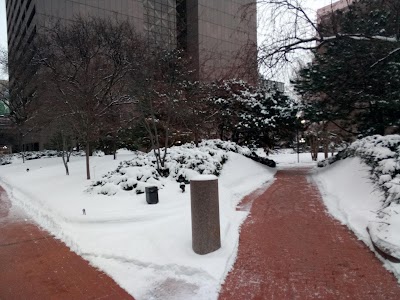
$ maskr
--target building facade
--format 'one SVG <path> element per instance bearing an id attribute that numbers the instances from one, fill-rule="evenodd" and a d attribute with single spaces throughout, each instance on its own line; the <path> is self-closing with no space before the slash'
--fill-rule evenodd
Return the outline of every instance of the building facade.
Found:
<path id="1" fill-rule="evenodd" d="M 185 50 L 192 61 L 196 79 L 207 81 L 235 78 L 242 79 L 256 84 L 258 72 L 257 66 L 256 0 L 100 0 L 6 0 L 6 7 L 8 31 L 8 42 L 9 56 L 15 58 L 23 64 L 23 60 L 29 60 L 28 50 L 37 33 L 43 28 L 53 26 L 57 22 L 70 22 L 77 18 L 93 17 L 130 22 L 137 32 L 147 39 L 150 44 L 169 49 L 177 48 Z M 38 150 L 43 148 L 48 139 L 50 133 L 46 130 L 32 133 L 24 139 L 25 148 L 32 150 Z M 21 78 L 30 77 L 25 70 L 22 75 L 10 69 L 9 73 L 10 91 L 22 82 Z M 33 94 L 36 87 L 32 87 Z"/>
<path id="2" fill-rule="evenodd" d="M 151 43 L 168 48 L 178 47 L 187 50 L 194 63 L 194 68 L 197 72 L 197 77 L 202 80 L 212 80 L 236 77 L 250 81 L 255 82 L 257 77 L 257 56 L 256 11 L 255 0 L 105 0 L 6 0 L 6 4 L 8 31 L 8 46 L 10 54 L 19 52 L 23 53 L 32 41 L 38 30 L 43 26 L 51 26 L 56 21 L 67 21 L 75 18 L 88 16 L 128 21 L 133 25 L 137 32 L 142 34 Z M 13 77 L 10 73 L 10 82 L 12 87 Z"/>
<path id="3" fill-rule="evenodd" d="M 329 5 L 323 7 L 317 10 L 317 23 L 319 24 L 322 20 L 324 17 L 328 16 L 333 12 L 340 10 L 346 9 L 349 5 L 356 1 L 357 0 L 340 0 L 338 1 L 333 3 Z"/>

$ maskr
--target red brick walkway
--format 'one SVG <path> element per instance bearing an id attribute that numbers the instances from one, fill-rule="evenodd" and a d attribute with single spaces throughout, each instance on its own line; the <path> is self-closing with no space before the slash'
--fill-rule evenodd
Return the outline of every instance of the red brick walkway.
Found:
<path id="1" fill-rule="evenodd" d="M 394 276 L 384 269 L 382 264 L 368 248 L 361 242 L 344 226 L 327 215 L 318 190 L 307 181 L 307 170 L 285 170 L 277 172 L 277 180 L 268 190 L 254 201 L 250 216 L 243 225 L 240 237 L 238 257 L 233 269 L 228 276 L 220 294 L 220 299 L 238 300 L 263 299 L 364 299 L 400 299 L 400 288 Z"/>
<path id="2" fill-rule="evenodd" d="M 83 299 L 134 299 L 117 285 L 113 280 L 103 273 L 92 267 L 83 259 L 71 251 L 61 242 L 55 239 L 48 233 L 40 229 L 19 210 L 12 206 L 4 191 L 0 186 L 0 300 L 21 299 L 72 299 L 76 300 Z"/>

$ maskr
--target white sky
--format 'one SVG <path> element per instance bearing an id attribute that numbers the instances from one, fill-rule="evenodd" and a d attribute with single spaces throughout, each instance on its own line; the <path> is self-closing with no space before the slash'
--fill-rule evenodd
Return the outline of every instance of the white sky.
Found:
<path id="1" fill-rule="evenodd" d="M 5 0 L 0 0 L 0 49 L 7 49 L 7 30 L 6 19 Z M 303 0 L 304 5 L 311 9 L 315 10 L 326 5 L 328 5 L 332 2 L 337 2 L 334 0 Z M 0 71 L 0 79 L 7 78 L 8 76 Z M 108 0 L 106 1 L 110 1 L 112 0 Z"/>
<path id="2" fill-rule="evenodd" d="M 305 5 L 310 8 L 316 10 L 320 8 L 335 2 L 340 1 L 338 0 L 304 0 Z"/>

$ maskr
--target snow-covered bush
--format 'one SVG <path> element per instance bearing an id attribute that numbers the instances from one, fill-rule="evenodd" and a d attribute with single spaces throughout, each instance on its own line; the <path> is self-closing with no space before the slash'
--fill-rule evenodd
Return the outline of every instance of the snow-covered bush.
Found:
<path id="1" fill-rule="evenodd" d="M 22 159 L 23 155 L 25 158 L 25 160 L 32 160 L 44 158 L 60 157 L 62 156 L 62 152 L 61 151 L 53 150 L 43 150 L 39 151 L 28 151 L 21 153 L 17 153 L 4 155 L 0 157 L 0 165 L 8 164 L 12 164 L 13 158 Z M 83 151 L 73 151 L 70 156 L 85 156 L 85 152 Z M 103 156 L 105 152 L 97 151 L 92 155 L 97 156 Z"/>
<path id="2" fill-rule="evenodd" d="M 251 158 L 253 157 L 271 165 L 275 164 L 275 161 L 260 157 L 248 148 L 239 146 L 232 142 L 217 140 L 208 140 L 200 143 L 198 147 L 191 143 L 185 144 L 181 146 L 175 146 L 168 149 L 165 166 L 169 179 L 188 184 L 193 177 L 199 174 L 211 174 L 219 176 L 224 163 L 228 160 L 228 152 L 235 152 Z M 139 152 L 135 152 L 134 158 L 128 161 L 121 162 L 116 170 L 108 173 L 100 180 L 94 183 L 89 190 L 100 194 L 113 195 L 121 190 L 128 191 L 135 190 L 136 193 L 144 193 L 145 187 L 150 186 L 155 186 L 162 188 L 164 179 L 157 173 L 156 158 L 153 152 L 147 153 Z"/>
<path id="3" fill-rule="evenodd" d="M 210 99 L 214 112 L 214 118 L 219 131 L 219 136 L 228 138 L 242 145 L 248 145 L 256 147 L 273 147 L 277 140 L 291 138 L 298 108 L 298 104 L 286 95 L 274 89 L 269 89 L 262 86 L 255 87 L 239 80 L 227 80 L 218 82 L 213 85 L 214 91 Z"/>
<path id="4" fill-rule="evenodd" d="M 10 155 L 1 155 L 0 158 L 0 165 L 4 165 L 11 164 L 11 160 L 12 156 Z"/>
<path id="5" fill-rule="evenodd" d="M 389 135 L 385 136 L 375 135 L 358 140 L 353 143 L 346 149 L 340 152 L 334 157 L 321 163 L 319 166 L 323 166 L 334 163 L 335 161 L 349 157 L 356 156 L 360 157 L 365 163 L 371 167 L 371 176 L 374 181 L 385 193 L 385 199 L 382 207 L 386 207 L 393 203 L 400 204 L 400 135 Z"/>
<path id="6" fill-rule="evenodd" d="M 134 190 L 137 194 L 144 193 L 145 187 L 150 186 L 155 186 L 162 188 L 164 179 L 158 174 L 156 164 L 156 158 L 153 152 L 148 153 L 136 152 L 133 159 L 121 163 L 115 171 L 110 172 L 100 180 L 92 185 L 91 189 L 100 194 L 113 195 L 119 190 L 129 191 Z M 171 180 L 188 183 L 192 177 L 201 174 L 213 174 L 218 176 L 222 169 L 222 165 L 228 160 L 227 152 L 222 150 L 200 145 L 197 149 L 192 143 L 177 147 L 171 147 L 168 151 L 165 166 Z"/>
<path id="7" fill-rule="evenodd" d="M 216 139 L 217 140 L 207 140 L 202 142 L 201 145 L 206 145 L 212 147 L 214 147 L 228 151 L 234 152 L 242 155 L 255 161 L 273 168 L 276 167 L 276 163 L 272 160 L 260 155 L 255 151 L 246 146 L 240 146 L 233 142 L 229 141 L 224 141 Z"/>
<path id="8" fill-rule="evenodd" d="M 92 155 L 95 156 L 99 157 L 103 157 L 105 154 L 103 151 L 99 150 L 94 150 Z"/>
<path id="9" fill-rule="evenodd" d="M 11 164 L 13 160 L 13 158 L 22 159 L 23 154 L 26 160 L 31 160 L 43 158 L 56 157 L 61 155 L 56 151 L 52 150 L 44 150 L 42 151 L 27 151 L 22 154 L 23 153 L 18 153 L 8 154 L 0 156 L 0 165 Z"/>
<path id="10" fill-rule="evenodd" d="M 369 220 L 367 227 L 370 238 L 376 250 L 385 258 L 393 262 L 400 263 L 400 235 L 399 235 L 400 221 L 400 135 L 389 135 L 385 136 L 375 135 L 358 140 L 353 143 L 346 149 L 340 152 L 336 156 L 325 161 L 321 166 L 328 165 L 344 158 L 357 156 L 363 160 L 370 168 L 371 179 L 382 192 L 382 199 L 376 199 L 381 201 L 379 209 L 375 211 L 376 217 Z"/>

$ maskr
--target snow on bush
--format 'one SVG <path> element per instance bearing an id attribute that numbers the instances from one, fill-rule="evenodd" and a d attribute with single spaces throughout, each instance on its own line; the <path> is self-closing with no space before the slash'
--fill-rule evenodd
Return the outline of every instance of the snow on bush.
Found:
<path id="1" fill-rule="evenodd" d="M 12 156 L 10 155 L 4 155 L 0 156 L 0 165 L 4 165 L 11 164 L 12 158 Z"/>
<path id="2" fill-rule="evenodd" d="M 234 152 L 242 155 L 255 161 L 273 168 L 276 167 L 276 163 L 272 160 L 265 157 L 265 153 L 260 153 L 259 151 L 260 149 L 255 150 L 251 150 L 251 149 L 245 146 L 240 146 L 233 142 L 228 141 L 224 141 L 216 139 L 217 140 L 212 140 L 204 141 L 200 144 L 216 148 L 222 149 L 228 151 Z"/>
<path id="3" fill-rule="evenodd" d="M 13 158 L 22 159 L 22 158 L 24 154 L 25 160 L 31 160 L 45 158 L 59 157 L 63 156 L 61 151 L 53 150 L 43 150 L 41 151 L 27 151 L 22 154 L 22 153 L 7 154 L 5 155 L 0 156 L 0 165 L 11 164 L 13 160 Z M 85 152 L 83 151 L 73 151 L 71 155 L 74 156 L 85 156 Z M 93 154 L 96 156 L 101 156 L 105 154 L 102 152 L 97 151 Z"/>
<path id="4" fill-rule="evenodd" d="M 259 156 L 247 147 L 243 147 L 229 141 L 213 140 L 207 140 L 200 143 L 198 147 L 191 143 L 185 144 L 181 146 L 175 146 L 168 149 L 165 166 L 169 179 L 188 184 L 193 177 L 199 174 L 210 174 L 218 176 L 221 172 L 223 165 L 228 159 L 228 152 L 235 152 L 260 162 L 271 165 L 275 164 L 274 161 Z M 146 187 L 151 186 L 156 186 L 160 189 L 164 186 L 163 182 L 165 179 L 161 177 L 157 171 L 156 160 L 153 152 L 147 153 L 139 152 L 135 152 L 133 159 L 121 163 L 116 170 L 108 173 L 103 178 L 92 185 L 89 190 L 100 194 L 109 195 L 114 195 L 119 191 L 130 191 L 134 190 L 138 194 L 144 193 Z"/>

